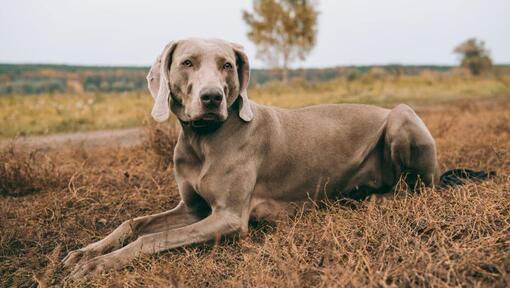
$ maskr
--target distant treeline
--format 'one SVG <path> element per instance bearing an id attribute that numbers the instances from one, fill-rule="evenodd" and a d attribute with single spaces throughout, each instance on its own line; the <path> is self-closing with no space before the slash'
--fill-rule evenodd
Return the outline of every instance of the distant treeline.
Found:
<path id="1" fill-rule="evenodd" d="M 110 92 L 139 91 L 146 90 L 146 82 L 145 77 L 149 67 L 119 67 L 51 65 L 0 64 L 0 94 L 30 94 L 68 92 L 76 93 L 89 92 Z M 354 80 L 374 70 L 391 75 L 417 75 L 425 71 L 446 72 L 456 67 L 450 66 L 442 66 L 424 65 L 420 66 L 400 65 L 385 65 L 383 66 L 349 66 L 329 68 L 295 69 L 290 71 L 289 78 L 300 79 L 311 82 L 326 81 L 342 77 L 350 80 Z M 252 69 L 250 85 L 260 85 L 279 80 L 280 75 L 277 71 L 266 69 Z M 506 74 L 510 74 L 510 65 L 499 65 L 495 67 Z"/>
<path id="2" fill-rule="evenodd" d="M 116 91 L 120 92 L 146 89 L 146 83 L 145 76 L 147 69 L 146 67 L 121 67 L 79 66 L 55 65 L 28 65 L 0 64 L 0 94 L 34 94 L 50 92 L 76 92 L 78 93 L 86 91 L 109 92 Z"/>

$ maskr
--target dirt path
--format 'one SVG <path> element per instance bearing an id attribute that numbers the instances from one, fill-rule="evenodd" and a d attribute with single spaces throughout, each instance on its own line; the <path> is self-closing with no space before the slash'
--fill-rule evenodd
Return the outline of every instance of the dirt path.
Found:
<path id="1" fill-rule="evenodd" d="M 17 147 L 38 148 L 57 148 L 63 145 L 82 145 L 85 147 L 90 147 L 108 145 L 116 145 L 122 147 L 134 146 L 142 143 L 143 137 L 143 127 L 112 130 L 104 130 L 50 135 L 44 136 L 30 136 L 22 137 L 12 140 L 0 140 L 0 148 L 7 146 L 14 141 Z M 462 109 L 471 104 L 484 107 L 489 107 L 508 100 L 508 97 L 499 97 L 495 98 L 474 101 L 462 100 L 455 103 L 451 103 L 440 105 L 430 105 L 415 107 L 414 108 L 418 113 L 439 112 L 454 108 L 458 108 Z"/>
<path id="2" fill-rule="evenodd" d="M 82 145 L 85 147 L 118 145 L 122 147 L 133 146 L 140 144 L 143 138 L 143 128 L 137 127 L 139 128 L 134 128 L 111 130 L 104 130 L 72 133 L 48 135 L 46 136 L 35 136 L 19 137 L 15 139 L 0 141 L 0 148 L 7 146 L 14 142 L 17 147 L 36 148 L 57 148 L 63 145 Z"/>

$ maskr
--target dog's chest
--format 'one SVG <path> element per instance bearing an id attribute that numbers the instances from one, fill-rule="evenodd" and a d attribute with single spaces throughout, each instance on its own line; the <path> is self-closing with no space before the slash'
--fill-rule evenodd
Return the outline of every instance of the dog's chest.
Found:
<path id="1" fill-rule="evenodd" d="M 175 165 L 174 167 L 176 180 L 179 182 L 184 181 L 188 183 L 197 191 L 198 191 L 199 182 L 201 177 L 201 174 L 203 163 L 194 159 L 190 159 L 190 157 L 176 157 Z"/>

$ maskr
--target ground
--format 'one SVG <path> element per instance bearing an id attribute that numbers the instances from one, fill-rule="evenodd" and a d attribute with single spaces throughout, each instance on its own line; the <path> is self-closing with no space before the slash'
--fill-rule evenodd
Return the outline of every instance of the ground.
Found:
<path id="1" fill-rule="evenodd" d="M 395 199 L 382 201 L 316 203 L 316 208 L 275 223 L 253 223 L 248 237 L 241 239 L 227 239 L 219 243 L 192 246 L 138 259 L 125 269 L 95 278 L 80 285 L 84 286 L 167 287 L 241 286 L 286 287 L 332 286 L 485 286 L 508 287 L 510 283 L 510 124 L 510 98 L 506 97 L 488 103 L 470 103 L 465 101 L 438 109 L 417 109 L 437 141 L 441 169 L 461 167 L 496 171 L 498 176 L 488 181 L 443 190 L 423 189 L 419 194 L 409 194 L 399 187 Z M 176 130 L 171 126 L 149 127 L 141 145 L 130 147 L 68 145 L 57 150 L 52 148 L 25 149 L 15 146 L 3 146 L 0 156 L 0 287 L 28 287 L 60 284 L 66 273 L 58 264 L 68 251 L 78 248 L 103 237 L 126 219 L 167 210 L 176 205 L 178 199 L 170 161 Z"/>

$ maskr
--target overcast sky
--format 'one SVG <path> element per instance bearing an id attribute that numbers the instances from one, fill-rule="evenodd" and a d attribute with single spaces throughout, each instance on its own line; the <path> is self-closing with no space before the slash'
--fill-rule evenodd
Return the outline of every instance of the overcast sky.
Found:
<path id="1" fill-rule="evenodd" d="M 190 37 L 207 37 L 222 38 L 239 43 L 245 46 L 254 67 L 264 67 L 264 63 L 255 59 L 255 47 L 246 37 L 247 28 L 241 17 L 241 10 L 251 7 L 251 1 L 231 0 L 166 0 L 14 0 L 2 2 L 0 10 L 0 63 L 43 63 L 105 65 L 150 65 L 168 40 Z M 455 45 L 470 37 L 475 37 L 485 40 L 495 63 L 510 63 L 510 0 L 431 0 L 423 1 L 401 0 L 321 0 L 319 4 L 319 31 L 317 45 L 305 62 L 294 63 L 293 67 L 323 67 L 339 65 L 390 64 L 456 64 L 458 59 L 452 52 Z"/>

